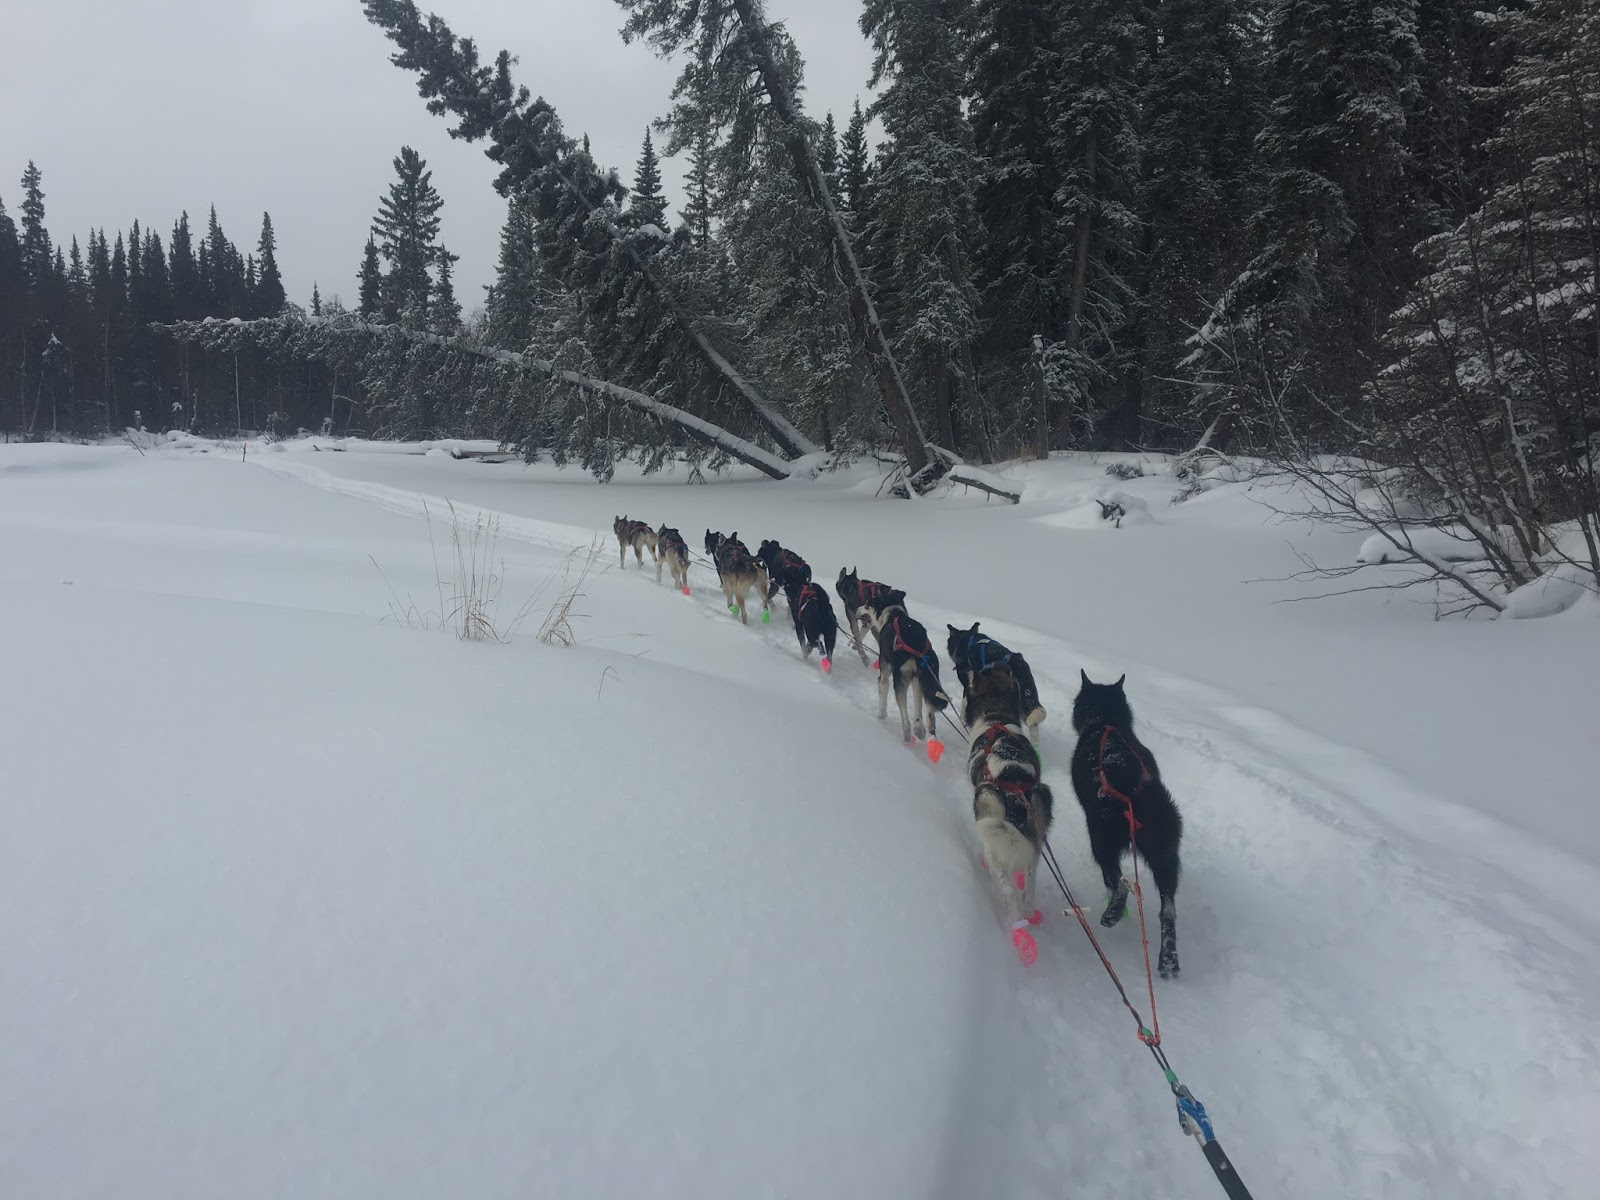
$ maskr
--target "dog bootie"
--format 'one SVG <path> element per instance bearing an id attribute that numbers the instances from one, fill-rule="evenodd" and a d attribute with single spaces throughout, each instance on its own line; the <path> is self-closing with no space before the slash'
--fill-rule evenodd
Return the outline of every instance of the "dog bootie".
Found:
<path id="1" fill-rule="evenodd" d="M 824 656 L 820 660 L 819 666 L 822 673 L 827 674 L 831 673 L 832 664 L 830 659 Z"/>
<path id="2" fill-rule="evenodd" d="M 1029 926 L 1036 926 L 1042 923 L 1043 917 L 1042 911 L 1036 908 L 1026 919 Z"/>
<path id="3" fill-rule="evenodd" d="M 763 624 L 770 624 L 771 617 L 769 611 L 764 610 L 762 614 L 761 620 Z"/>
<path id="4" fill-rule="evenodd" d="M 1028 929 L 1029 922 L 1025 919 L 1014 924 L 1012 931 L 1012 942 L 1020 960 L 1025 967 L 1031 967 L 1036 963 L 1038 955 L 1037 943 Z"/>
<path id="5" fill-rule="evenodd" d="M 682 594 L 686 596 L 691 595 L 691 590 L 689 586 L 685 585 L 682 589 Z"/>

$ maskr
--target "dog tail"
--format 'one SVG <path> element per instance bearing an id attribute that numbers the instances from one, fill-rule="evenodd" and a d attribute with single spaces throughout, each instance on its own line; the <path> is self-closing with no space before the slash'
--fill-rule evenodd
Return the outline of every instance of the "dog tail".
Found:
<path id="1" fill-rule="evenodd" d="M 919 661 L 917 670 L 925 702 L 929 704 L 937 711 L 942 711 L 950 706 L 950 698 L 943 690 L 936 667 L 931 659 L 926 658 Z"/>

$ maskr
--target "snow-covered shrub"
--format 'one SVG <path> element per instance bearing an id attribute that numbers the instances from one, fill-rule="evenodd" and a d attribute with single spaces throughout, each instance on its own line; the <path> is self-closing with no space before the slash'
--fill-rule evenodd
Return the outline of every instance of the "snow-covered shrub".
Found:
<path id="1" fill-rule="evenodd" d="M 1106 475 L 1125 481 L 1144 477 L 1144 472 L 1142 466 L 1134 462 L 1119 461 L 1108 464 L 1105 469 Z"/>

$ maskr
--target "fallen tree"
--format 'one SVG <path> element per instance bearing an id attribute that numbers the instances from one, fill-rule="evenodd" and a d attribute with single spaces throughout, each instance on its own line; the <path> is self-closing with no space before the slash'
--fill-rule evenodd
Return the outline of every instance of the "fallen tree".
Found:
<path id="1" fill-rule="evenodd" d="M 773 479 L 785 479 L 816 466 L 807 454 L 786 458 L 709 421 L 633 389 L 559 366 L 553 361 L 456 338 L 365 321 L 351 314 L 319 317 L 292 315 L 251 320 L 208 320 L 153 325 L 152 329 L 181 343 L 220 353 L 236 353 L 246 349 L 293 361 L 322 361 L 359 374 L 363 359 L 385 352 L 394 342 L 437 357 L 411 366 L 419 372 L 455 373 L 458 385 L 470 392 L 496 387 L 498 379 L 474 377 L 477 368 L 540 376 L 669 425 Z M 939 453 L 951 466 L 944 478 L 1018 504 L 1021 494 L 1002 488 L 994 476 L 966 468 L 945 451 Z M 527 457 L 538 447 L 520 447 Z"/>

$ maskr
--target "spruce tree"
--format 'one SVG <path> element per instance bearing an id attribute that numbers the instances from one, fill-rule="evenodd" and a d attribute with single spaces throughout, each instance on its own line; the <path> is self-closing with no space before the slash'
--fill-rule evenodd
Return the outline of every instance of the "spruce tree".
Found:
<path id="1" fill-rule="evenodd" d="M 112 308 L 111 295 L 112 282 L 110 253 L 103 231 L 91 231 L 88 256 L 88 276 L 89 298 L 97 319 L 102 323 L 108 320 Z"/>
<path id="2" fill-rule="evenodd" d="M 444 201 L 431 182 L 431 172 L 415 150 L 406 145 L 392 162 L 398 178 L 381 201 L 372 229 L 379 250 L 389 267 L 383 282 L 383 309 L 386 320 L 405 319 L 425 328 L 427 308 L 434 285 L 428 269 L 437 259 L 436 239 L 440 228 L 439 211 Z"/>
<path id="3" fill-rule="evenodd" d="M 486 303 L 487 337 L 492 345 L 521 352 L 529 345 L 535 318 L 547 286 L 537 243 L 537 229 L 528 200 L 513 196 L 502 231 L 495 279 Z"/>
<path id="4" fill-rule="evenodd" d="M 1224 292 L 1203 332 L 1204 347 L 1196 362 L 1215 377 L 1241 376 L 1241 402 L 1249 415 L 1261 415 L 1263 399 L 1250 379 L 1273 378 L 1275 391 L 1296 383 L 1272 405 L 1292 408 L 1312 438 L 1342 436 L 1322 414 L 1350 409 L 1367 379 L 1384 317 L 1396 307 L 1416 268 L 1411 246 L 1421 231 L 1407 136 L 1407 115 L 1418 94 L 1415 0 L 1278 0 L 1271 17 L 1268 85 L 1272 96 L 1257 146 L 1264 177 L 1261 202 L 1249 225 L 1253 256 Z M 1242 345 L 1250 360 L 1242 372 L 1234 361 Z"/>
<path id="5" fill-rule="evenodd" d="M 976 193 L 977 212 L 986 237 L 976 257 L 988 352 L 993 357 L 1030 356 L 1033 335 L 1058 341 L 1067 320 L 1061 264 L 1071 252 L 1070 227 L 1057 211 L 1057 190 L 1062 179 L 1055 137 L 1055 106 L 1061 98 L 1054 84 L 1060 68 L 1055 0 L 973 0 L 969 62 L 970 116 L 976 148 L 986 165 Z"/>
<path id="6" fill-rule="evenodd" d="M 852 116 L 842 140 L 839 165 L 842 203 L 858 237 L 870 218 L 869 214 L 872 163 L 866 132 L 866 117 L 857 98 L 854 104 Z"/>
<path id="7" fill-rule="evenodd" d="M 375 321 L 383 318 L 383 276 L 376 239 L 369 235 L 358 274 L 359 283 L 357 312 L 364 320 Z"/>
<path id="8" fill-rule="evenodd" d="M 264 212 L 258 245 L 259 263 L 255 293 L 255 307 L 257 315 L 270 317 L 279 315 L 285 308 L 287 301 L 280 272 L 275 257 L 276 242 L 270 215 Z"/>
<path id="9" fill-rule="evenodd" d="M 839 193 L 839 157 L 838 134 L 833 112 L 829 109 L 818 135 L 817 160 L 824 173 L 831 191 Z"/>
<path id="10" fill-rule="evenodd" d="M 84 261 L 77 237 L 73 235 L 71 239 L 67 273 L 68 295 L 74 307 L 87 306 L 88 298 L 88 281 Z M 0 254 L 5 253 L 0 246 Z"/>
<path id="11" fill-rule="evenodd" d="M 1150 250 L 1145 283 L 1146 372 L 1151 381 L 1154 416 L 1195 436 L 1216 414 L 1206 408 L 1190 414 L 1191 391 L 1177 381 L 1190 334 L 1204 319 L 1208 306 L 1249 256 L 1240 215 L 1255 199 L 1254 145 L 1265 107 L 1263 48 L 1258 41 L 1254 0 L 1163 0 L 1156 13 L 1160 49 L 1142 98 L 1145 172 L 1141 201 Z"/>
<path id="12" fill-rule="evenodd" d="M 52 249 L 50 239 L 45 227 L 45 208 L 41 173 L 31 159 L 22 177 L 23 201 L 21 208 L 21 252 L 24 277 L 30 290 L 47 289 L 52 269 Z"/>
<path id="13" fill-rule="evenodd" d="M 963 77 L 962 48 L 956 32 L 961 0 L 867 0 L 860 23 L 876 50 L 872 84 L 884 86 L 872 110 L 882 120 L 888 140 L 878 159 L 877 205 L 870 237 L 876 259 L 888 269 L 878 273 L 879 286 L 890 291 L 885 303 L 902 368 L 922 384 L 912 392 L 930 398 L 939 444 L 956 450 L 958 415 L 963 408 L 973 417 L 968 387 L 959 387 L 969 403 L 957 403 L 958 380 L 971 383 L 971 346 L 978 329 L 978 298 L 972 279 L 970 239 L 976 227 L 973 192 L 979 169 L 962 103 Z M 970 421 L 963 422 L 962 438 L 970 431 Z"/>
<path id="14" fill-rule="evenodd" d="M 0 200 L 0 337 L 7 336 L 12 328 L 23 322 L 23 300 L 26 289 L 26 280 L 20 243 L 16 226 Z"/>
<path id="15" fill-rule="evenodd" d="M 441 246 L 437 249 L 437 264 L 438 276 L 430 309 L 431 331 L 446 336 L 458 336 L 461 331 L 461 307 L 454 293 L 452 276 L 454 263 L 460 258 Z"/>
<path id="16" fill-rule="evenodd" d="M 1137 197 L 1141 169 L 1138 100 L 1148 39 L 1148 10 L 1143 0 L 1084 0 L 1062 8 L 1056 33 L 1060 65 L 1052 107 L 1051 152 L 1060 171 L 1055 207 L 1070 229 L 1071 245 L 1064 261 L 1072 273 L 1059 285 L 1066 299 L 1065 328 L 1052 331 L 1065 342 L 1060 364 L 1063 404 L 1054 415 L 1052 438 L 1056 446 L 1072 443 L 1079 421 L 1103 437 L 1109 420 L 1121 421 L 1120 398 L 1108 393 L 1129 366 L 1127 339 L 1121 336 L 1132 318 L 1127 301 L 1139 291 L 1137 276 L 1143 249 Z"/>
<path id="17" fill-rule="evenodd" d="M 197 319 L 203 315 L 202 291 L 198 264 L 196 259 L 186 210 L 174 224 L 169 249 L 169 276 L 173 297 L 173 312 L 176 319 L 183 320 Z"/>
<path id="18" fill-rule="evenodd" d="M 689 169 L 686 181 L 687 202 L 680 215 L 683 226 L 688 230 L 694 247 L 703 251 L 709 246 L 711 239 L 711 225 L 714 205 L 713 194 L 713 180 L 714 136 L 709 127 L 704 127 L 698 132 L 690 152 Z"/>
<path id="19" fill-rule="evenodd" d="M 145 234 L 143 274 L 145 280 L 148 320 L 163 323 L 174 320 L 173 296 L 167 255 L 159 236 L 153 229 Z"/>
<path id="20" fill-rule="evenodd" d="M 314 284 L 310 307 L 311 315 L 318 317 L 322 316 L 322 306 L 318 284 L 314 280 Z"/>
<path id="21" fill-rule="evenodd" d="M 647 129 L 637 166 L 627 213 L 630 224 L 637 229 L 650 224 L 664 231 L 666 224 L 667 200 L 661 189 L 662 181 L 659 164 L 650 135 Z"/>

